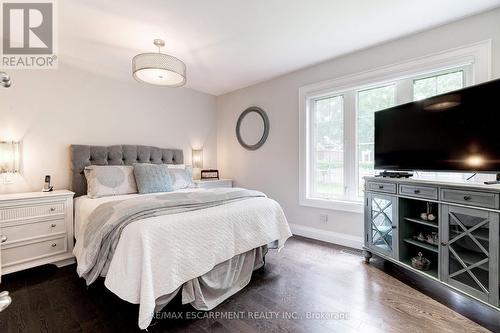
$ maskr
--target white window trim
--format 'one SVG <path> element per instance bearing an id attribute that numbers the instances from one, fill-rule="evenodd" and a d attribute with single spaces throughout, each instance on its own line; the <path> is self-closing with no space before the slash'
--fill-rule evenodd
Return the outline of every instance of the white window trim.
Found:
<path id="1" fill-rule="evenodd" d="M 462 66 L 473 65 L 472 84 L 476 84 L 490 80 L 491 76 L 491 39 L 425 56 L 359 73 L 308 85 L 299 88 L 299 205 L 327 209 L 363 213 L 363 201 L 330 200 L 308 197 L 309 154 L 310 140 L 309 126 L 310 102 L 319 97 L 343 94 L 353 89 L 369 89 L 370 87 L 393 83 L 394 81 L 412 77 L 421 76 L 435 72 Z M 354 126 L 348 126 L 352 129 L 344 133 L 345 139 L 344 146 L 346 150 L 346 157 L 351 154 L 356 155 L 356 133 L 355 129 L 356 115 L 344 114 L 344 122 L 354 121 Z"/>

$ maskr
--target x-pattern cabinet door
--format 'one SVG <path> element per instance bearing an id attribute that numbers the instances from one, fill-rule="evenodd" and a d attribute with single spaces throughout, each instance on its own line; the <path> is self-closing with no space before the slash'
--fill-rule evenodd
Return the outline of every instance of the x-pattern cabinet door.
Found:
<path id="1" fill-rule="evenodd" d="M 368 218 L 365 219 L 367 225 L 365 230 L 367 230 L 366 241 L 367 247 L 377 252 L 393 258 L 397 258 L 397 198 L 392 196 L 385 195 L 374 193 L 367 193 L 366 209 L 365 213 Z"/>
<path id="2" fill-rule="evenodd" d="M 469 294 L 498 307 L 499 289 L 498 279 L 499 269 L 499 213 L 482 210 L 446 205 L 442 205 L 441 214 L 441 247 L 442 277 L 443 281 Z"/>

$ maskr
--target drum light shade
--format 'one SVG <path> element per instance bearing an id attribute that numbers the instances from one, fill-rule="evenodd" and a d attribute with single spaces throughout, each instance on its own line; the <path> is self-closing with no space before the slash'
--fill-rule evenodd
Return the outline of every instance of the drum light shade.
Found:
<path id="1" fill-rule="evenodd" d="M 136 55 L 132 60 L 134 78 L 138 81 L 160 86 L 173 87 L 179 87 L 185 85 L 186 81 L 186 66 L 182 61 L 175 57 L 166 54 L 160 53 L 160 48 L 166 44 L 163 40 L 155 39 L 154 43 L 159 49 L 158 53 L 144 53 Z"/>

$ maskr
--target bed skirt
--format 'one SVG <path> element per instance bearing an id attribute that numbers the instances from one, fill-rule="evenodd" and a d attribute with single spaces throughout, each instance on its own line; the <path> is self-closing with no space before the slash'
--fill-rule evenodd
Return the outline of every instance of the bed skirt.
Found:
<path id="1" fill-rule="evenodd" d="M 212 270 L 201 276 L 186 282 L 172 293 L 162 296 L 156 300 L 155 312 L 159 312 L 163 308 L 182 290 L 182 304 L 191 304 L 195 309 L 204 311 L 211 310 L 236 293 L 245 287 L 251 281 L 252 272 L 264 266 L 265 262 L 265 256 L 269 247 L 265 245 L 236 256 L 215 266 Z"/>

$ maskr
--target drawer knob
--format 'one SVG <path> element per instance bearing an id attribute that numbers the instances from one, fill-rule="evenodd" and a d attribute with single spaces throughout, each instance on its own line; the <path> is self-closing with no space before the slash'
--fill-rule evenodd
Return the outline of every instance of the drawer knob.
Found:
<path id="1" fill-rule="evenodd" d="M 56 227 L 56 224 L 51 224 L 51 227 L 54 228 Z"/>
<path id="2" fill-rule="evenodd" d="M 52 212 L 54 212 L 56 209 L 57 208 L 51 207 L 50 210 Z"/>
<path id="3" fill-rule="evenodd" d="M 414 194 L 419 194 L 420 192 L 420 190 L 416 189 L 415 191 L 414 189 Z"/>
<path id="4" fill-rule="evenodd" d="M 0 238 L 0 243 L 3 243 L 7 241 L 8 239 L 9 238 L 5 235 L 1 235 Z"/>
<path id="5" fill-rule="evenodd" d="M 467 201 L 471 199 L 471 196 L 467 195 L 466 195 L 463 197 L 465 201 Z"/>
<path id="6" fill-rule="evenodd" d="M 379 185 L 378 187 L 379 189 L 383 189 L 385 187 L 383 185 Z"/>
<path id="7" fill-rule="evenodd" d="M 393 228 L 391 229 L 396 229 L 398 227 L 394 225 L 390 226 Z"/>
<path id="8" fill-rule="evenodd" d="M 51 247 L 55 247 L 58 245 L 55 243 L 53 243 L 52 242 Z"/>

